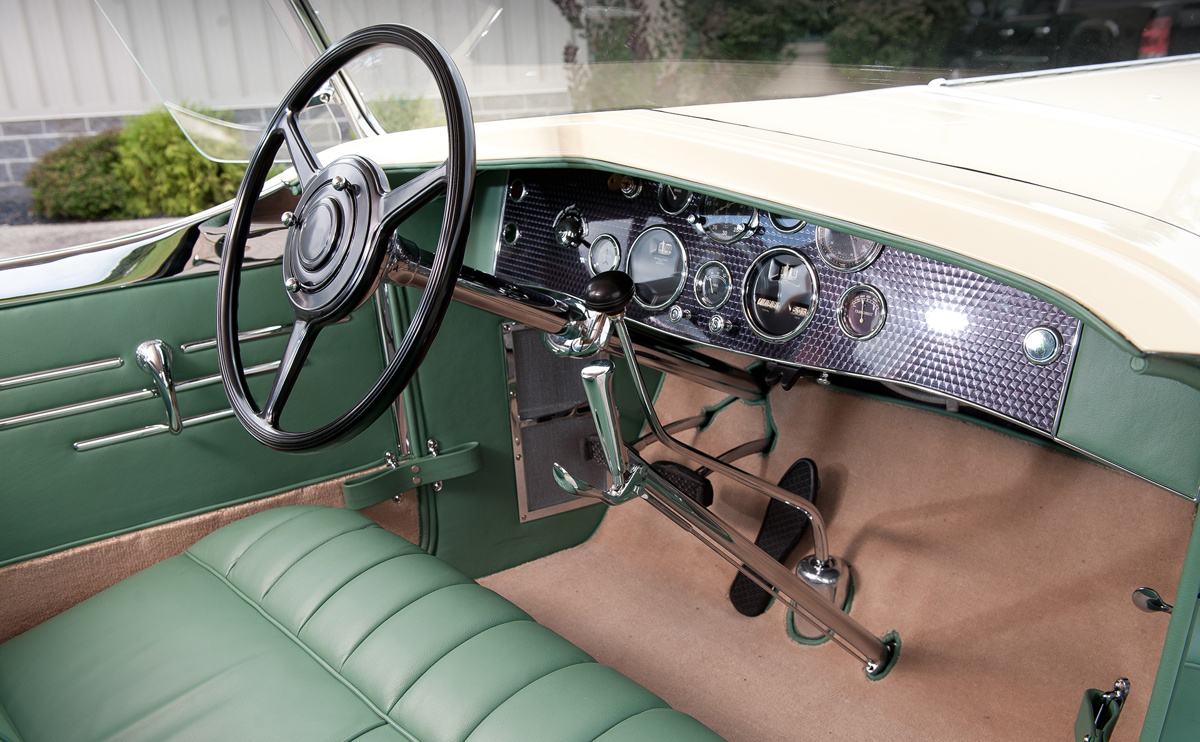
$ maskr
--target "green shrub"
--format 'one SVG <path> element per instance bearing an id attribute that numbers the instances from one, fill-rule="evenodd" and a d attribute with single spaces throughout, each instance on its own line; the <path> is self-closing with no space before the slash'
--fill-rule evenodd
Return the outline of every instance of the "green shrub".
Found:
<path id="1" fill-rule="evenodd" d="M 113 174 L 118 158 L 118 133 L 109 131 L 98 135 L 75 138 L 43 156 L 28 173 L 25 182 L 32 191 L 32 208 L 36 214 L 49 219 L 95 220 L 125 217 L 129 190 L 126 183 Z"/>
<path id="2" fill-rule="evenodd" d="M 833 14 L 836 25 L 826 38 L 829 48 L 829 61 L 836 64 L 902 67 L 920 66 L 935 67 L 945 63 L 946 48 L 957 31 L 965 21 L 966 13 L 960 0 L 859 0 L 836 5 Z"/>
<path id="3" fill-rule="evenodd" d="M 189 215 L 234 197 L 245 166 L 212 162 L 198 153 L 166 110 L 158 110 L 130 119 L 119 135 L 118 156 L 114 174 L 128 185 L 127 211 L 136 216 L 163 214 L 170 216 Z"/>

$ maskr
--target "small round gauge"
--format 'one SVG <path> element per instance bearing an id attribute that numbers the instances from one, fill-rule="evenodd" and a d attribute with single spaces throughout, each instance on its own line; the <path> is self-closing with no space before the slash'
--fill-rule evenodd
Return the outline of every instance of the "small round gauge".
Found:
<path id="1" fill-rule="evenodd" d="M 815 270 L 809 260 L 797 251 L 786 247 L 775 247 L 759 255 L 748 269 L 743 288 L 743 309 L 751 328 L 761 337 L 772 342 L 782 342 L 794 338 L 806 328 L 816 311 L 818 299 L 818 283 Z"/>
<path id="2" fill-rule="evenodd" d="M 667 183 L 660 183 L 658 187 L 658 202 L 664 212 L 671 215 L 677 215 L 683 212 L 692 201 L 693 193 L 689 190 L 671 185 Z"/>
<path id="3" fill-rule="evenodd" d="M 580 244 L 587 233 L 586 221 L 575 206 L 570 206 L 558 214 L 553 225 L 553 231 L 556 242 L 561 246 L 569 248 L 576 247 Z"/>
<path id="4" fill-rule="evenodd" d="M 865 284 L 850 287 L 839 300 L 838 319 L 839 326 L 843 333 L 856 340 L 865 340 L 875 337 L 883 328 L 887 315 L 886 303 L 880 291 L 873 286 Z"/>
<path id="5" fill-rule="evenodd" d="M 816 244 L 819 255 L 824 262 L 836 271 L 849 273 L 862 270 L 871 264 L 878 256 L 883 248 L 882 244 L 860 237 L 832 230 L 826 227 L 818 227 L 816 231 Z"/>
<path id="6" fill-rule="evenodd" d="M 619 269 L 621 249 L 619 244 L 613 235 L 605 234 L 599 236 L 591 243 L 588 253 L 588 265 L 593 275 Z"/>
<path id="7" fill-rule="evenodd" d="M 757 212 L 754 207 L 710 196 L 704 196 L 701 206 L 702 223 L 705 234 L 715 241 L 726 244 L 735 242 L 750 234 L 757 228 L 758 222 Z"/>
<path id="8" fill-rule="evenodd" d="M 729 270 L 723 263 L 716 261 L 711 261 L 704 264 L 697 270 L 693 285 L 695 294 L 698 301 L 702 306 L 708 309 L 717 309 L 724 305 L 730 297 L 732 292 L 732 280 Z"/>
<path id="9" fill-rule="evenodd" d="M 630 246 L 627 270 L 634 282 L 634 299 L 649 310 L 661 310 L 676 300 L 683 290 L 687 273 L 687 257 L 681 240 L 673 231 L 661 226 L 654 226 L 643 231 Z"/>
<path id="10" fill-rule="evenodd" d="M 806 225 L 806 221 L 798 218 L 770 213 L 770 220 L 775 229 L 782 233 L 789 234 L 797 232 Z"/>

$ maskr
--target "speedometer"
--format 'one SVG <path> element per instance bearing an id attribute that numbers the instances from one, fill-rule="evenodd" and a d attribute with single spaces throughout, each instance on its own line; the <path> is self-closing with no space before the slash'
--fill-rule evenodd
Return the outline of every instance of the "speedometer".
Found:
<path id="1" fill-rule="evenodd" d="M 762 338 L 772 342 L 783 342 L 799 335 L 807 326 L 815 313 L 818 300 L 818 282 L 814 268 L 807 258 L 791 248 L 777 247 L 760 254 L 748 269 L 743 290 L 743 309 L 751 328 Z"/>
<path id="2" fill-rule="evenodd" d="M 672 230 L 656 225 L 645 230 L 635 239 L 629 249 L 627 270 L 634 282 L 634 299 L 649 310 L 661 310 L 678 298 L 684 286 L 687 272 L 687 256 L 680 238 Z"/>

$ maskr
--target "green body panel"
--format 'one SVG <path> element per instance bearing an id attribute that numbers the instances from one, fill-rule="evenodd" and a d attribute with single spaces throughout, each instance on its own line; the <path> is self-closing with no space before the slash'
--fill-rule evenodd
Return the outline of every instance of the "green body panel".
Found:
<path id="1" fill-rule="evenodd" d="M 74 451 L 72 443 L 162 423 L 167 418 L 163 401 L 156 398 L 0 431 L 0 448 L 5 466 L 0 491 L 0 565 L 187 515 L 266 495 L 369 466 L 395 445 L 395 426 L 389 414 L 356 439 L 329 450 L 304 456 L 274 452 L 258 444 L 233 417 L 185 429 L 180 435 L 164 434 L 83 452 Z M 125 360 L 120 368 L 0 391 L 0 418 L 58 407 L 151 387 L 150 377 L 137 366 L 133 353 L 140 342 L 157 338 L 172 348 L 175 383 L 218 373 L 215 348 L 183 354 L 180 344 L 214 337 L 216 275 L 206 274 L 11 306 L 0 312 L 0 378 L 114 357 Z M 349 322 L 323 330 L 284 413 L 282 426 L 292 430 L 314 428 L 348 409 L 370 386 L 383 368 L 374 304 L 369 302 Z M 242 330 L 292 322 L 278 265 L 248 270 L 243 277 L 239 315 Z M 228 401 L 220 383 L 179 393 L 180 413 L 186 418 L 228 408 Z M 243 343 L 243 361 L 246 366 L 279 360 L 286 337 Z M 263 399 L 272 374 L 251 379 L 253 391 Z"/>
<path id="2" fill-rule="evenodd" d="M 1086 325 L 1080 336 L 1078 350 L 1057 435 L 1061 440 L 1192 498 L 1196 497 L 1200 473 L 1200 392 L 1176 380 L 1140 374 L 1131 369 L 1132 356 Z"/>
<path id="3" fill-rule="evenodd" d="M 406 397 L 410 423 L 410 439 L 423 443 L 428 438 L 436 439 L 443 450 L 477 440 L 483 464 L 478 472 L 446 482 L 439 493 L 422 484 L 423 543 L 434 553 L 473 578 L 490 574 L 581 543 L 593 533 L 603 516 L 605 505 L 599 504 L 522 523 L 519 516 L 506 383 L 507 379 L 501 325 L 506 319 L 456 302 L 451 306 L 439 334 Z M 622 413 L 622 431 L 628 440 L 636 436 L 643 422 L 624 363 L 620 363 L 614 390 Z M 402 318 L 410 316 L 421 294 L 411 289 L 399 291 Z M 647 374 L 653 389 L 660 382 L 658 373 Z"/>
<path id="4" fill-rule="evenodd" d="M 1189 742 L 1196 738 L 1196 730 L 1200 728 L 1200 637 L 1194 637 L 1196 620 L 1200 613 L 1195 596 L 1200 594 L 1200 520 L 1193 524 L 1193 530 L 1178 587 L 1174 597 L 1165 594 L 1162 599 L 1175 603 L 1140 738 L 1141 742 L 1154 742 L 1159 739 L 1169 742 Z"/>

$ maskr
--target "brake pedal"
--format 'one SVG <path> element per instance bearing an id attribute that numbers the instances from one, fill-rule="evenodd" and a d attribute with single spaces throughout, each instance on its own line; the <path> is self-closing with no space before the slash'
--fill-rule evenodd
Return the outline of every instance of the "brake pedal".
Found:
<path id="1" fill-rule="evenodd" d="M 679 463 L 668 460 L 664 460 L 652 463 L 654 470 L 688 497 L 695 502 L 706 508 L 710 507 L 714 500 L 714 493 L 712 483 L 703 475 Z"/>
<path id="2" fill-rule="evenodd" d="M 797 545 L 809 524 L 808 516 L 796 507 L 772 498 L 768 504 L 762 524 L 754 544 L 780 563 Z M 770 605 L 772 594 L 754 583 L 750 578 L 739 572 L 733 581 L 729 594 L 732 604 L 741 614 L 752 617 L 763 614 Z M 817 467 L 811 459 L 803 458 L 795 462 L 787 471 L 779 482 L 779 487 L 813 503 L 818 484 Z"/>

